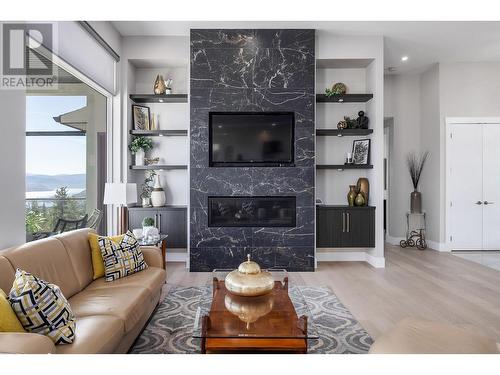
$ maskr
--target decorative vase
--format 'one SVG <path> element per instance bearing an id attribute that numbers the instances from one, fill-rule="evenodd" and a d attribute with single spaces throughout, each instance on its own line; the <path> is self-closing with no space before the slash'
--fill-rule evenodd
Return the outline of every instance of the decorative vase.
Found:
<path id="1" fill-rule="evenodd" d="M 138 166 L 143 166 L 144 164 L 145 153 L 143 149 L 139 149 L 135 154 L 135 165 Z"/>
<path id="2" fill-rule="evenodd" d="M 160 184 L 159 175 L 155 175 L 155 181 L 151 195 L 151 202 L 154 208 L 155 207 L 159 207 L 164 206 L 166 202 L 166 198 L 164 190 Z"/>
<path id="3" fill-rule="evenodd" d="M 162 75 L 157 75 L 154 85 L 154 94 L 159 95 L 161 95 L 165 94 L 166 88 L 165 82 Z"/>
<path id="4" fill-rule="evenodd" d="M 410 212 L 413 213 L 421 213 L 422 205 L 421 198 L 421 194 L 419 191 L 415 190 L 410 194 Z"/>
<path id="5" fill-rule="evenodd" d="M 144 227 L 143 228 L 143 237 L 147 239 L 148 238 L 157 237 L 159 234 L 159 230 L 154 226 L 146 226 Z"/>
<path id="6" fill-rule="evenodd" d="M 238 269 L 231 272 L 225 277 L 225 288 L 231 293 L 238 296 L 245 296 L 250 297 L 263 295 L 272 291 L 275 284 L 273 276 L 268 271 L 262 271 L 259 265 L 250 259 L 250 254 L 247 255 L 247 260 L 239 265 Z"/>
<path id="7" fill-rule="evenodd" d="M 349 187 L 350 189 L 347 195 L 347 200 L 350 207 L 354 206 L 356 197 L 357 195 L 356 186 L 354 185 L 350 185 Z"/>
<path id="8" fill-rule="evenodd" d="M 364 196 L 362 192 L 358 193 L 355 199 L 355 206 L 364 206 L 366 201 Z"/>
<path id="9" fill-rule="evenodd" d="M 357 184 L 357 190 L 358 192 L 363 194 L 365 199 L 365 205 L 368 205 L 369 203 L 369 180 L 366 178 L 362 177 L 358 179 Z"/>
<path id="10" fill-rule="evenodd" d="M 142 207 L 151 207 L 151 198 L 149 197 L 143 197 L 142 200 Z"/>

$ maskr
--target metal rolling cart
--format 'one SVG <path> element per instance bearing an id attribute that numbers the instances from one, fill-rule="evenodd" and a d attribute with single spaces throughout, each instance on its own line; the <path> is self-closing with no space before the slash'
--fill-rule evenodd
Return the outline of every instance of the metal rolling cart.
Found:
<path id="1" fill-rule="evenodd" d="M 426 225 L 426 217 L 425 212 L 417 213 L 407 212 L 406 215 L 407 220 L 406 233 L 406 239 L 400 241 L 400 247 L 404 248 L 408 247 L 412 247 L 416 246 L 418 250 L 423 250 L 427 248 L 427 244 L 425 239 Z"/>

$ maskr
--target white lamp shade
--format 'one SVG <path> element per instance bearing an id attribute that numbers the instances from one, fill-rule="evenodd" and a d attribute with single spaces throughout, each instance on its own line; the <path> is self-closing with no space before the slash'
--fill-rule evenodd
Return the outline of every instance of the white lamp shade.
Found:
<path id="1" fill-rule="evenodd" d="M 135 203 L 137 203 L 137 185 L 134 183 L 105 183 L 104 204 L 109 205 L 113 204 L 118 205 L 125 205 Z"/>

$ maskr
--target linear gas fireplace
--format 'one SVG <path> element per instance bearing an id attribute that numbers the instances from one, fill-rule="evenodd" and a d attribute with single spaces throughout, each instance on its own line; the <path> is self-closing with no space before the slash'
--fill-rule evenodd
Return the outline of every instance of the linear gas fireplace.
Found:
<path id="1" fill-rule="evenodd" d="M 208 217 L 208 227 L 296 227 L 296 197 L 292 196 L 208 196 L 208 203 L 209 210 Z"/>

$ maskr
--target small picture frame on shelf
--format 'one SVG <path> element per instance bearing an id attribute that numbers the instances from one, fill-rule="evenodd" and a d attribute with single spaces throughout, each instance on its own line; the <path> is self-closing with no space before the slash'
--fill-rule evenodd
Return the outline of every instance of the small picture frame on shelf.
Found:
<path id="1" fill-rule="evenodd" d="M 134 130 L 150 130 L 150 108 L 145 106 L 136 105 L 132 105 L 133 122 L 133 126 Z"/>
<path id="2" fill-rule="evenodd" d="M 352 156 L 353 164 L 358 165 L 368 165 L 370 161 L 370 139 L 360 139 L 353 141 Z"/>

